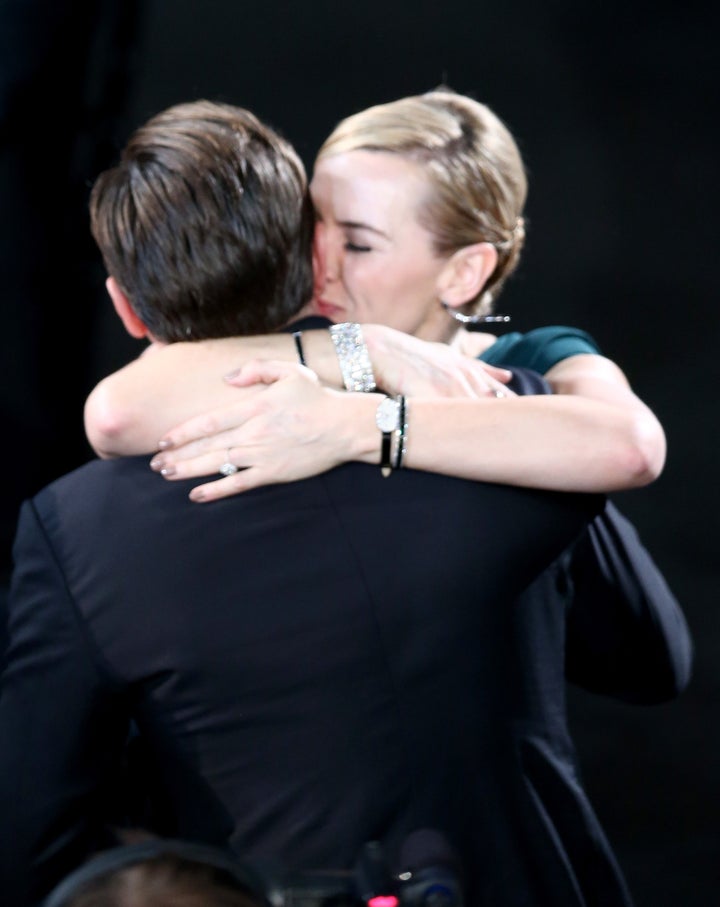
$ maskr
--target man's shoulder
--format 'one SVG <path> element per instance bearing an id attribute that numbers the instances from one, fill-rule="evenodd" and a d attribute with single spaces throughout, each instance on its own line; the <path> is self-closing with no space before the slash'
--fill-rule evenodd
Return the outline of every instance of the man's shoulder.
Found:
<path id="1" fill-rule="evenodd" d="M 41 507 L 51 502 L 79 496 L 86 500 L 91 497 L 90 491 L 105 487 L 109 492 L 116 488 L 119 481 L 142 481 L 147 478 L 158 478 L 148 467 L 149 458 L 144 456 L 110 459 L 93 459 L 54 480 L 39 491 L 33 498 L 34 506 Z"/>
<path id="2" fill-rule="evenodd" d="M 344 526 L 362 526 L 367 533 L 385 534 L 385 526 L 396 526 L 396 536 L 408 542 L 418 531 L 417 522 L 430 531 L 439 519 L 478 528 L 493 524 L 499 537 L 537 521 L 540 513 L 549 524 L 594 516 L 597 505 L 593 496 L 562 494 L 468 480 L 406 469 L 384 479 L 378 467 L 350 462 L 316 477 L 285 484 L 269 485 L 212 503 L 198 504 L 189 500 L 189 491 L 203 480 L 167 481 L 149 469 L 147 456 L 106 461 L 92 461 L 48 485 L 33 500 L 34 508 L 50 535 L 84 537 L 91 546 L 107 543 L 137 545 L 141 539 L 178 537 L 185 544 L 189 538 L 211 538 L 228 532 L 244 539 L 271 523 L 282 537 L 294 536 L 298 526 L 319 526 L 338 521 Z"/>
<path id="3" fill-rule="evenodd" d="M 153 512 L 159 510 L 165 520 L 186 508 L 190 511 L 189 490 L 198 480 L 174 483 L 164 480 L 150 469 L 148 455 L 104 460 L 93 459 L 58 478 L 43 488 L 27 503 L 50 534 L 54 531 L 108 537 L 111 531 L 118 532 L 120 526 L 135 525 L 139 532 L 145 524 L 155 524 L 160 517 L 152 517 Z"/>
<path id="4" fill-rule="evenodd" d="M 552 390 L 551 386 L 541 374 L 530 368 L 511 365 L 512 378 L 507 386 L 518 395 L 536 395 L 551 394 Z"/>
<path id="5" fill-rule="evenodd" d="M 324 474 L 290 483 L 267 485 L 218 501 L 205 504 L 193 503 L 188 494 L 197 485 L 221 476 L 168 481 L 149 468 L 149 455 L 105 460 L 94 459 L 55 480 L 36 494 L 29 503 L 49 533 L 110 537 L 126 542 L 130 533 L 139 539 L 161 531 L 166 535 L 180 533 L 179 524 L 187 524 L 192 532 L 217 531 L 224 523 L 241 522 L 250 525 L 268 516 L 279 517 L 298 510 L 317 511 L 338 506 L 329 496 Z M 368 487 L 366 480 L 374 470 L 363 464 L 345 464 L 340 488 Z"/>

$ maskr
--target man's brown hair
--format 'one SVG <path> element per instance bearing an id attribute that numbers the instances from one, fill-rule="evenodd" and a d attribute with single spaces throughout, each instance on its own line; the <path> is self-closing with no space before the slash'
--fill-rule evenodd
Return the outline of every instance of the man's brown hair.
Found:
<path id="1" fill-rule="evenodd" d="M 66 902 L 66 907 L 264 907 L 265 899 L 242 887 L 229 875 L 213 867 L 167 853 L 98 876 L 79 888 Z"/>
<path id="2" fill-rule="evenodd" d="M 90 196 L 91 229 L 109 274 L 113 276 L 154 338 L 167 342 L 267 332 L 286 324 L 312 296 L 312 214 L 304 166 L 290 144 L 245 109 L 203 100 L 171 107 L 150 119 L 131 136 L 117 166 L 100 174 Z"/>

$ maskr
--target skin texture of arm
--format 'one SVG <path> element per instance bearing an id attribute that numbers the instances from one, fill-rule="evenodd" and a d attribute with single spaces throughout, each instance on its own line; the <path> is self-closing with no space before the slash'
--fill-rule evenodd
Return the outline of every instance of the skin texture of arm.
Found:
<path id="1" fill-rule="evenodd" d="M 613 470 L 625 482 L 633 469 L 640 471 L 645 467 L 632 446 L 626 449 L 628 463 L 617 459 L 623 440 L 635 418 L 602 401 L 587 401 L 568 396 L 520 397 L 499 398 L 414 398 L 410 399 L 406 466 L 429 471 L 440 471 L 463 478 L 562 490 L 603 491 Z M 191 493 L 194 500 L 212 500 L 268 483 L 296 480 L 351 459 L 372 464 L 379 462 L 379 436 L 374 415 L 381 398 L 380 394 L 345 394 L 323 387 L 297 364 L 257 361 L 246 365 L 234 380 L 241 384 L 266 386 L 257 397 L 205 414 L 170 432 L 167 447 L 151 464 L 167 478 L 185 478 L 216 473 L 231 451 L 233 464 L 244 469 L 234 475 L 202 485 Z M 557 445 L 564 444 L 562 469 L 557 468 Z"/>
<path id="2" fill-rule="evenodd" d="M 86 420 L 90 441 L 101 456 L 155 451 L 164 434 L 166 451 L 152 462 L 168 478 L 184 478 L 215 473 L 232 447 L 234 464 L 253 468 L 203 487 L 196 500 L 210 500 L 270 482 L 289 481 L 316 473 L 347 460 L 378 462 L 378 434 L 374 419 L 378 399 L 361 395 L 331 399 L 329 389 L 309 386 L 307 375 L 283 369 L 282 362 L 265 365 L 256 360 L 247 365 L 247 356 L 272 357 L 291 364 L 297 356 L 289 334 L 266 338 L 232 339 L 173 345 L 139 360 L 102 382 L 87 401 Z M 442 344 L 428 344 L 383 326 L 366 325 L 363 329 L 379 384 L 388 392 L 413 396 L 407 466 L 465 478 L 560 490 L 603 492 L 643 486 L 657 477 L 665 460 L 664 432 L 652 413 L 632 392 L 619 368 L 602 356 L 576 355 L 554 366 L 547 375 L 558 393 L 554 397 L 487 398 L 487 366 Z M 326 331 L 303 333 L 307 361 L 327 384 L 340 386 L 337 362 Z M 219 378 L 239 366 L 234 389 Z M 168 428 L 198 413 L 206 414 L 168 432 Z M 297 446 L 304 454 L 295 457 L 290 449 Z M 179 451 L 189 440 L 197 443 Z"/>
<path id="3" fill-rule="evenodd" d="M 254 357 L 259 357 L 296 362 L 296 352 L 291 336 L 286 333 L 262 337 L 226 338 L 190 343 L 177 343 L 155 348 L 151 355 L 143 355 L 101 381 L 87 399 L 84 412 L 86 433 L 95 452 L 102 458 L 149 453 L 157 450 L 159 439 L 171 428 L 190 417 L 217 407 L 229 406 L 238 402 L 238 391 L 221 378 Z M 327 360 L 325 379 L 330 383 L 334 381 L 340 386 L 340 373 L 325 332 L 318 331 L 305 338 L 305 346 L 318 364 Z M 253 390 L 239 392 L 242 397 L 252 397 Z M 320 340 L 316 351 L 314 340 Z"/>
<path id="4" fill-rule="evenodd" d="M 160 439 L 172 428 L 193 416 L 236 403 L 251 391 L 238 391 L 221 378 L 257 358 L 297 363 L 297 350 L 289 333 L 253 337 L 237 337 L 154 346 L 151 355 L 143 355 L 101 381 L 89 396 L 85 406 L 85 426 L 88 439 L 99 457 L 107 458 L 155 452 Z M 510 376 L 508 372 L 456 354 L 443 344 L 426 344 L 383 326 L 374 326 L 376 337 L 391 333 L 400 344 L 404 338 L 419 346 L 413 346 L 414 365 L 406 370 L 404 378 L 407 393 L 427 393 L 434 396 L 464 396 L 485 393 L 489 385 L 498 386 Z M 343 387 L 335 349 L 326 330 L 303 331 L 302 342 L 306 359 L 324 384 L 339 389 Z M 379 346 L 376 358 L 378 379 L 394 384 L 397 379 L 390 369 L 397 349 Z M 432 353 L 432 359 L 425 360 L 423 348 Z"/>

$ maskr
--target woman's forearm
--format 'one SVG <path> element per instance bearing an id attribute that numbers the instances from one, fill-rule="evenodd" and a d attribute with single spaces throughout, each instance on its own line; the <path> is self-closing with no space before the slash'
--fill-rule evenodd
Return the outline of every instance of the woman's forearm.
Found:
<path id="1" fill-rule="evenodd" d="M 249 360 L 258 358 L 297 362 L 297 350 L 291 334 L 228 338 L 190 343 L 169 344 L 139 358 L 102 380 L 92 392 L 85 403 L 85 428 L 89 443 L 100 457 L 111 457 L 155 452 L 159 440 L 169 429 L 192 417 L 222 406 L 237 403 L 240 395 L 249 391 L 232 387 L 223 380 L 223 376 L 236 370 Z M 332 343 L 326 330 L 314 330 L 303 333 L 302 342 L 306 358 L 323 382 L 331 386 L 341 387 L 340 372 Z"/>
<path id="2" fill-rule="evenodd" d="M 557 396 L 515 397 L 496 400 L 410 400 L 407 447 L 405 465 L 412 468 L 445 473 L 462 478 L 564 491 L 608 492 L 644 486 L 656 478 L 663 464 L 655 455 L 657 423 L 652 414 L 638 415 L 603 402 L 562 395 Z"/>
<path id="3" fill-rule="evenodd" d="M 418 443 L 407 465 L 469 478 L 546 488 L 592 491 L 613 491 L 643 486 L 658 477 L 664 465 L 666 450 L 663 428 L 650 409 L 633 393 L 623 371 L 612 361 L 597 354 L 579 354 L 560 361 L 545 374 L 555 395 L 487 400 L 479 393 L 480 400 L 457 399 L 455 403 L 427 399 L 412 404 L 416 415 Z M 386 390 L 424 397 L 467 397 L 455 379 L 462 377 L 466 387 L 475 381 L 474 371 L 482 365 L 473 358 L 463 357 L 444 345 L 428 344 L 380 325 L 365 325 L 364 330 L 379 379 Z"/>
<path id="4" fill-rule="evenodd" d="M 646 423 L 609 404 L 568 396 L 449 399 L 410 398 L 408 402 L 408 431 L 404 466 L 468 479 L 561 491 L 606 492 L 645 485 L 655 477 L 642 450 L 653 446 L 655 425 L 651 416 Z M 263 396 L 198 418 L 174 429 L 167 438 L 169 447 L 152 463 L 166 478 L 183 479 L 216 474 L 232 450 L 232 463 L 242 468 L 237 474 L 201 485 L 191 494 L 194 500 L 210 501 L 266 484 L 306 478 L 346 461 L 380 464 L 381 436 L 374 419 L 382 394 L 343 393 L 316 385 L 288 372 L 286 363 L 250 363 L 244 379 L 261 382 Z"/>
<path id="5" fill-rule="evenodd" d="M 651 415 L 646 422 L 604 403 L 565 396 L 539 396 L 498 399 L 408 399 L 407 446 L 403 466 L 468 479 L 552 490 L 585 492 L 609 492 L 647 485 L 659 474 L 648 451 L 654 449 L 656 424 Z M 363 401 L 352 396 L 344 416 L 345 428 L 337 433 L 346 446 L 339 459 L 353 459 L 367 463 L 379 463 L 381 436 L 373 421 L 377 400 Z"/>
<path id="6" fill-rule="evenodd" d="M 428 362 L 415 369 L 421 349 L 414 337 L 407 349 L 390 348 L 381 352 L 369 327 L 369 344 L 379 377 L 389 391 L 413 391 L 408 387 L 392 387 L 394 369 L 403 382 L 420 374 L 419 395 L 411 396 L 406 466 L 471 479 L 559 490 L 612 491 L 642 486 L 653 480 L 661 471 L 665 456 L 664 433 L 653 413 L 634 396 L 618 367 L 599 356 L 578 356 L 559 364 L 547 375 L 561 393 L 555 396 L 488 398 L 443 396 L 448 386 L 436 376 L 454 373 L 444 360 L 448 349 L 432 343 Z M 297 362 L 297 349 L 289 333 L 265 337 L 235 338 L 167 346 L 129 365 L 103 381 L 89 398 L 86 413 L 88 437 L 101 456 L 154 452 L 163 436 L 186 420 L 199 415 L 190 437 L 205 437 L 216 431 L 217 412 L 237 409 L 242 393 L 250 397 L 258 388 L 230 386 L 222 377 L 253 358 Z M 337 462 L 356 460 L 372 463 L 379 459 L 379 433 L 373 420 L 378 398 L 362 400 L 362 395 L 348 395 L 346 410 L 317 399 L 315 415 L 306 417 L 314 432 L 321 426 L 325 437 L 338 439 Z M 303 332 L 302 341 L 306 360 L 328 386 L 341 385 L 335 352 L 326 330 Z M 176 477 L 208 474 L 208 456 L 194 472 L 191 458 L 184 461 Z M 223 424 L 223 439 L 215 446 L 224 459 L 233 416 Z M 265 449 L 288 443 L 287 437 L 267 435 Z M 334 432 L 330 420 L 344 421 Z M 324 458 L 316 471 L 327 467 Z"/>

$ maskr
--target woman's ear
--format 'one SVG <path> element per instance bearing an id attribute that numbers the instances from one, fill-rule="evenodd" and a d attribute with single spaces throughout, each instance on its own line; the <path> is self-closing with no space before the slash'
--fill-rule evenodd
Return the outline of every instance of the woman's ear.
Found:
<path id="1" fill-rule="evenodd" d="M 463 305 L 478 297 L 497 266 L 497 250 L 491 243 L 483 242 L 463 247 L 453 254 L 439 276 L 437 286 L 439 298 L 448 305 L 455 308 Z"/>
<path id="2" fill-rule="evenodd" d="M 133 309 L 127 297 L 118 284 L 114 277 L 111 276 L 106 279 L 106 288 L 118 316 L 122 322 L 127 332 L 133 337 L 139 339 L 148 336 L 148 329 Z"/>

